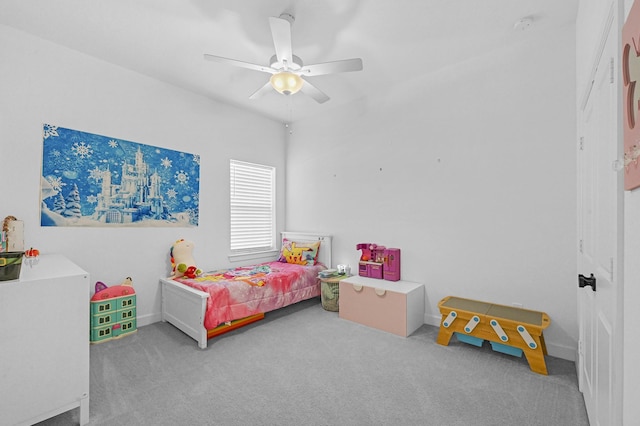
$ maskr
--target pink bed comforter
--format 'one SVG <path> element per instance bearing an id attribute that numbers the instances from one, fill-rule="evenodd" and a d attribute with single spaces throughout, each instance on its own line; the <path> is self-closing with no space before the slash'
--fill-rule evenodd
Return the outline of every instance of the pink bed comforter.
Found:
<path id="1" fill-rule="evenodd" d="M 204 323 L 205 329 L 213 329 L 222 323 L 246 317 L 254 314 L 267 312 L 304 300 L 321 295 L 318 277 L 319 271 L 326 269 L 324 265 L 304 266 L 280 262 L 276 261 L 262 264 L 204 273 L 200 276 L 193 279 L 182 277 L 175 280 L 198 290 L 209 293 Z"/>

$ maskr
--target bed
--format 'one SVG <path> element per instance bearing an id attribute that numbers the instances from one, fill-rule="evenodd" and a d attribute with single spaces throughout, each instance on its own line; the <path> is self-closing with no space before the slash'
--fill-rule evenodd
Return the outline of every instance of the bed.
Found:
<path id="1" fill-rule="evenodd" d="M 163 322 L 168 322 L 197 341 L 199 347 L 203 349 L 207 347 L 208 339 L 264 318 L 264 313 L 321 295 L 318 277 L 318 271 L 331 267 L 331 236 L 307 233 L 282 232 L 282 245 L 288 249 L 280 252 L 280 260 L 222 270 L 206 272 L 195 278 L 161 278 L 161 318 Z M 306 247 L 314 247 L 318 244 L 317 257 L 312 258 Z M 300 265 L 295 263 L 303 263 L 305 254 L 308 265 Z M 286 254 L 290 263 L 281 257 Z"/>

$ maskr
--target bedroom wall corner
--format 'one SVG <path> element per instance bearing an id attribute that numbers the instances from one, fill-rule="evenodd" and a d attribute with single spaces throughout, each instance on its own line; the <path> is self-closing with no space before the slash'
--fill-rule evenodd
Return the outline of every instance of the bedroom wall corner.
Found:
<path id="1" fill-rule="evenodd" d="M 285 148 L 281 123 L 234 108 L 5 26 L 0 26 L 0 129 L 2 136 L 0 143 L 0 180 L 4 182 L 0 218 L 13 215 L 25 222 L 25 243 L 47 253 L 61 253 L 90 273 L 92 282 L 101 281 L 108 285 L 118 285 L 126 276 L 131 276 L 138 296 L 138 325 L 160 321 L 159 277 L 169 275 L 169 247 L 179 238 L 191 239 L 196 245 L 194 256 L 202 269 L 228 266 L 229 216 L 229 158 L 268 164 L 284 169 Z M 94 228 L 40 227 L 39 202 L 42 149 L 42 127 L 45 123 L 160 147 L 199 154 L 201 159 L 199 205 L 201 226 L 190 228 Z M 284 174 L 278 178 L 278 205 L 284 210 Z M 284 229 L 284 219 L 278 221 L 279 229 Z"/>
<path id="2" fill-rule="evenodd" d="M 287 159 L 287 227 L 328 232 L 334 236 L 334 263 L 357 265 L 359 253 L 354 246 L 365 241 L 402 249 L 402 279 L 426 284 L 425 323 L 438 324 L 437 302 L 449 294 L 548 312 L 553 322 L 544 334 L 552 355 L 574 360 L 578 337 L 575 289 L 576 264 L 575 251 L 576 178 L 575 161 L 575 23 L 548 31 L 532 32 L 528 38 L 414 81 L 365 95 L 360 101 L 337 112 L 296 122 Z"/>

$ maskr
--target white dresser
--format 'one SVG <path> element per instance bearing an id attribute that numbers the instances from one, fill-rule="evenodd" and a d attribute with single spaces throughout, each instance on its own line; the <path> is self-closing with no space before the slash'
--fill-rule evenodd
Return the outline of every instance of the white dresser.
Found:
<path id="1" fill-rule="evenodd" d="M 339 284 L 339 317 L 405 337 L 412 333 L 424 323 L 425 290 L 423 284 L 405 281 L 389 281 L 358 276 L 342 279 Z"/>
<path id="2" fill-rule="evenodd" d="M 0 281 L 0 404 L 1 408 L 0 425 L 30 425 L 80 406 L 80 425 L 87 424 L 89 419 L 89 308 L 90 291 L 89 274 L 62 255 L 41 255 L 38 262 L 31 267 L 28 260 L 24 259 L 19 280 Z"/>

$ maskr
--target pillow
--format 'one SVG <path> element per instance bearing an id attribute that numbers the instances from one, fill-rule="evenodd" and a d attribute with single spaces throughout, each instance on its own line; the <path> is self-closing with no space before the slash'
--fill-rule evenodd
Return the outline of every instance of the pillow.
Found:
<path id="1" fill-rule="evenodd" d="M 289 263 L 303 265 L 312 266 L 317 263 L 318 254 L 320 246 L 320 242 L 292 241 L 284 238 L 282 242 L 282 247 L 278 261 L 285 263 Z"/>

